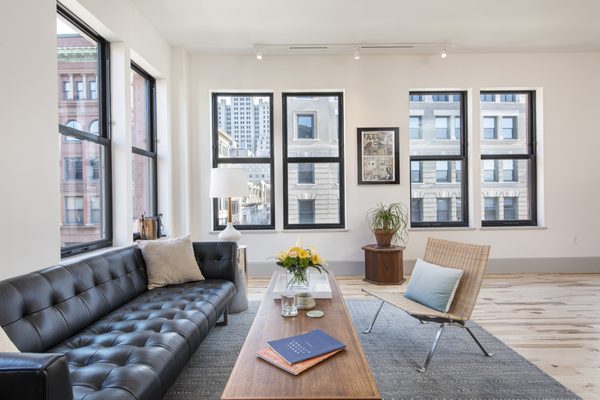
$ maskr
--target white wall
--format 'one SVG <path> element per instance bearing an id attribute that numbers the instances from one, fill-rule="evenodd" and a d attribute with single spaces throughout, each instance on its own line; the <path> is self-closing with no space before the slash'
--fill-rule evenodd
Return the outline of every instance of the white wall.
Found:
<path id="1" fill-rule="evenodd" d="M 0 252 L 2 259 L 0 266 L 0 278 L 13 275 L 60 261 L 59 221 L 60 217 L 59 174 L 59 145 L 57 107 L 56 37 L 55 4 L 50 1 L 24 0 L 3 3 L 0 18 L 0 207 L 1 213 Z"/>
<path id="2" fill-rule="evenodd" d="M 1 215 L 0 252 L 3 260 L 0 269 L 0 279 L 21 274 L 60 262 L 60 208 L 59 139 L 57 124 L 56 2 L 52 1 L 23 0 L 6 2 L 0 15 L 0 128 L 2 143 L 0 147 L 0 205 Z M 171 57 L 169 45 L 128 0 L 63 0 L 62 3 L 113 44 L 116 66 L 121 72 L 112 87 L 113 126 L 118 126 L 119 140 L 114 142 L 113 153 L 115 184 L 121 189 L 131 187 L 131 165 L 128 110 L 129 79 L 127 72 L 131 58 L 157 78 L 159 157 L 159 211 L 165 212 L 168 227 L 170 214 L 170 151 L 169 147 L 170 119 L 169 96 Z M 122 216 L 114 221 L 115 231 L 126 234 L 115 235 L 117 245 L 131 244 L 131 221 L 131 199 L 126 193 L 114 198 L 115 216 Z"/>
<path id="3" fill-rule="evenodd" d="M 358 62 L 350 56 L 274 56 L 258 61 L 253 57 L 200 55 L 191 56 L 190 73 L 193 123 L 192 130 L 191 188 L 192 230 L 195 239 L 217 240 L 212 231 L 211 205 L 208 192 L 211 162 L 210 115 L 210 90 L 274 90 L 274 103 L 276 210 L 276 232 L 244 232 L 241 242 L 249 245 L 248 255 L 251 263 L 264 263 L 266 258 L 295 242 L 300 233 L 305 244 L 315 244 L 327 260 L 338 262 L 363 260 L 361 246 L 372 241 L 365 220 L 365 212 L 377 202 L 409 201 L 408 92 L 412 89 L 470 89 L 469 134 L 471 158 L 469 173 L 470 183 L 471 229 L 447 230 L 412 230 L 404 259 L 413 259 L 423 254 L 426 238 L 430 236 L 492 245 L 491 257 L 495 259 L 572 258 L 593 258 L 599 272 L 600 240 L 598 229 L 600 222 L 597 202 L 600 197 L 600 179 L 595 166 L 600 139 L 596 121 L 600 108 L 600 75 L 598 69 L 600 54 L 528 54 L 452 55 L 443 60 L 437 56 L 364 56 Z M 339 232 L 283 232 L 281 128 L 281 91 L 308 89 L 340 89 L 345 91 L 345 133 L 347 230 Z M 480 229 L 479 168 L 478 151 L 479 113 L 478 90 L 517 88 L 538 89 L 539 117 L 538 129 L 540 177 L 544 177 L 539 193 L 544 229 Z M 401 185 L 357 186 L 356 165 L 356 127 L 399 126 L 401 133 Z"/>

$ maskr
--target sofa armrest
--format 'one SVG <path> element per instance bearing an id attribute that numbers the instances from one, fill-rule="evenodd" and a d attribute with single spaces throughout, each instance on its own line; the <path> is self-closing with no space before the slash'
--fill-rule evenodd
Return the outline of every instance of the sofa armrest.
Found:
<path id="1" fill-rule="evenodd" d="M 202 273 L 206 279 L 221 279 L 228 280 L 234 283 L 237 289 L 238 284 L 237 279 L 237 242 L 194 242 L 193 245 L 195 256 L 201 268 Z"/>
<path id="2" fill-rule="evenodd" d="M 24 400 L 71 400 L 73 396 L 66 356 L 62 354 L 40 353 L 0 353 L 0 393 L 2 398 Z"/>

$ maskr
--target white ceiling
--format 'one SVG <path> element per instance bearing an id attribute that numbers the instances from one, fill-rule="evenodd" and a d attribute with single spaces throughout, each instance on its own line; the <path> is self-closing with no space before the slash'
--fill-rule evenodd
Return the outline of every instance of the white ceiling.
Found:
<path id="1" fill-rule="evenodd" d="M 132 0 L 142 13 L 174 47 L 182 47 L 193 53 L 215 53 L 252 54 L 254 44 L 385 43 L 450 43 L 449 52 L 491 52 L 596 51 L 600 51 L 600 0 L 284 0 Z M 276 48 L 267 48 L 267 52 L 287 52 Z"/>

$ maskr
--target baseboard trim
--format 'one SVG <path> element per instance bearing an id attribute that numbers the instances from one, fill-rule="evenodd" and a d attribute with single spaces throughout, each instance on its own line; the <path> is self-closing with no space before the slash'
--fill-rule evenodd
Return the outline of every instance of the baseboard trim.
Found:
<path id="1" fill-rule="evenodd" d="M 560 257 L 558 258 L 518 258 L 490 259 L 488 263 L 487 274 L 493 274 L 526 273 L 600 273 L 600 257 Z M 364 261 L 331 261 L 328 268 L 337 275 L 364 275 Z M 267 277 L 271 276 L 273 272 L 279 268 L 273 262 L 250 262 L 248 265 L 248 275 L 251 277 Z M 416 260 L 404 260 L 404 274 L 410 274 Z"/>

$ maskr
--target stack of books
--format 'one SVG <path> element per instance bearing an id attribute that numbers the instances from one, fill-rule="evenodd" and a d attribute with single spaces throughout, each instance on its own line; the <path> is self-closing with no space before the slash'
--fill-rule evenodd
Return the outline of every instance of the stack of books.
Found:
<path id="1" fill-rule="evenodd" d="M 258 357 L 294 375 L 298 375 L 302 372 L 326 359 L 343 350 L 347 346 L 320 330 L 316 329 L 307 333 L 282 339 L 266 342 L 269 346 L 256 352 Z"/>

